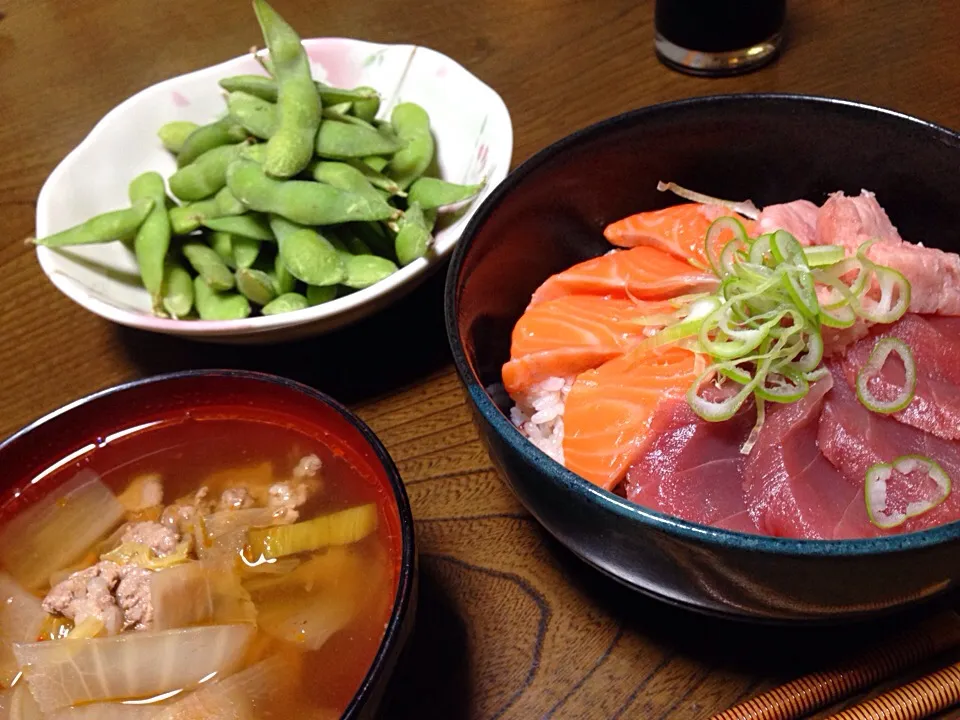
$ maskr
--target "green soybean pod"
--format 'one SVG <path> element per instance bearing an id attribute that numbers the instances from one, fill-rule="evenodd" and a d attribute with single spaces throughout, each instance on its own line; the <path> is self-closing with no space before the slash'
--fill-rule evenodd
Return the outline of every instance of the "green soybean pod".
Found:
<path id="1" fill-rule="evenodd" d="M 350 223 L 342 227 L 348 232 L 352 232 L 378 255 L 392 260 L 396 259 L 393 236 L 389 236 L 382 225 L 378 223 Z"/>
<path id="2" fill-rule="evenodd" d="M 382 198 L 362 171 L 351 165 L 343 162 L 319 160 L 311 165 L 311 174 L 316 181 L 328 184 L 338 189 L 353 192 L 366 198 L 371 202 L 376 203 Z"/>
<path id="3" fill-rule="evenodd" d="M 257 143 L 253 144 L 245 145 L 240 154 L 241 158 L 250 160 L 262 166 L 266 158 L 266 151 L 267 147 L 265 143 Z"/>
<path id="4" fill-rule="evenodd" d="M 238 200 L 228 188 L 223 188 L 215 197 L 182 206 L 176 206 L 169 209 L 168 214 L 173 235 L 186 235 L 196 230 L 206 221 L 210 219 L 237 215 L 247 212 L 247 207 Z"/>
<path id="5" fill-rule="evenodd" d="M 395 250 L 396 256 L 401 266 L 405 266 L 416 260 L 425 256 L 432 241 L 432 237 L 430 231 L 427 227 L 422 209 L 417 202 L 413 200 L 408 207 L 404 215 L 398 222 L 398 230 L 395 240 Z"/>
<path id="6" fill-rule="evenodd" d="M 363 174 L 363 175 L 370 184 L 385 191 L 390 195 L 406 196 L 406 194 L 394 180 L 378 171 L 373 168 L 363 160 L 354 160 L 345 161 Z"/>
<path id="7" fill-rule="evenodd" d="M 379 93 L 375 90 L 371 88 L 360 87 L 351 89 L 338 88 L 321 83 L 317 83 L 317 87 L 322 101 L 325 106 L 346 103 L 352 103 L 365 100 L 377 99 L 379 103 Z"/>
<path id="8" fill-rule="evenodd" d="M 194 303 L 194 284 L 189 272 L 178 263 L 173 261 L 168 261 L 165 266 L 161 292 L 161 301 L 162 309 L 173 318 L 178 319 L 187 316 L 190 312 Z"/>
<path id="9" fill-rule="evenodd" d="M 277 101 L 277 85 L 273 78 L 263 75 L 248 74 L 224 78 L 219 81 L 220 86 L 229 93 L 242 92 L 272 103 Z"/>
<path id="10" fill-rule="evenodd" d="M 138 230 L 152 210 L 155 204 L 154 200 L 145 198 L 134 202 L 129 208 L 104 213 L 93 217 L 83 223 L 51 235 L 33 240 L 34 244 L 49 247 L 59 247 L 103 243 L 132 238 Z"/>
<path id="11" fill-rule="evenodd" d="M 273 280 L 269 274 L 259 270 L 248 268 L 242 268 L 237 270 L 235 277 L 236 281 L 236 286 L 240 293 L 253 303 L 263 306 L 268 304 L 277 297 L 276 289 Z"/>
<path id="12" fill-rule="evenodd" d="M 308 286 L 306 290 L 306 297 L 310 306 L 314 306 L 328 302 L 336 298 L 338 293 L 337 286 L 333 285 L 327 286 Z"/>
<path id="13" fill-rule="evenodd" d="M 182 247 L 183 256 L 198 274 L 213 290 L 222 291 L 231 290 L 234 286 L 234 276 L 227 265 L 213 248 L 199 241 L 186 242 Z"/>
<path id="14" fill-rule="evenodd" d="M 323 158 L 336 159 L 359 158 L 372 155 L 393 154 L 401 150 L 402 144 L 383 135 L 373 128 L 332 119 L 326 119 L 321 124 L 316 136 L 316 154 Z"/>
<path id="15" fill-rule="evenodd" d="M 398 211 L 381 198 L 369 198 L 324 184 L 311 181 L 280 181 L 267 177 L 260 165 L 248 160 L 240 160 L 231 164 L 227 174 L 228 187 L 238 199 L 251 209 L 279 215 L 299 224 L 311 226 L 336 224 L 344 222 L 386 220 L 399 215 Z"/>
<path id="16" fill-rule="evenodd" d="M 362 162 L 372 169 L 374 172 L 381 173 L 385 169 L 389 162 L 386 157 L 373 155 L 362 158 Z"/>
<path id="17" fill-rule="evenodd" d="M 409 187 L 408 196 L 408 203 L 418 203 L 422 209 L 427 210 L 458 203 L 470 199 L 479 193 L 484 188 L 484 183 L 469 185 L 459 185 L 436 178 L 428 177 L 420 177 Z"/>
<path id="18" fill-rule="evenodd" d="M 342 231 L 340 235 L 342 241 L 348 252 L 354 255 L 371 255 L 375 253 L 366 242 L 355 233 L 347 231 Z"/>
<path id="19" fill-rule="evenodd" d="M 309 303 L 306 297 L 298 293 L 293 292 L 289 292 L 281 295 L 266 305 L 261 310 L 262 314 L 268 316 L 301 310 L 309 307 Z"/>
<path id="20" fill-rule="evenodd" d="M 170 225 L 165 205 L 167 201 L 165 186 L 162 176 L 155 172 L 146 172 L 135 178 L 129 186 L 129 196 L 132 203 L 145 199 L 153 200 L 153 207 L 137 231 L 134 240 L 134 250 L 144 286 L 156 303 L 161 290 L 164 272 L 164 262 L 170 242 L 171 234 Z"/>
<path id="21" fill-rule="evenodd" d="M 386 174 L 393 178 L 404 189 L 423 174 L 433 159 L 435 146 L 430 127 L 429 116 L 423 108 L 413 103 L 400 103 L 391 112 L 391 125 L 397 136 L 405 145 L 392 156 L 388 165 Z"/>
<path id="22" fill-rule="evenodd" d="M 327 105 L 325 104 L 323 108 L 323 116 L 326 117 L 336 117 L 334 118 L 342 119 L 349 115 L 353 102 L 342 102 L 337 104 Z"/>
<path id="23" fill-rule="evenodd" d="M 176 155 L 180 152 L 188 136 L 199 127 L 198 124 L 190 121 L 171 121 L 161 126 L 157 133 L 160 140 L 164 147 L 170 152 Z"/>
<path id="24" fill-rule="evenodd" d="M 281 178 L 292 177 L 304 169 L 312 158 L 314 142 L 321 118 L 321 104 L 319 94 L 312 78 L 309 60 L 297 34 L 276 11 L 263 0 L 254 0 L 254 9 L 269 51 L 278 90 L 276 130 L 268 141 L 264 169 L 268 175 Z"/>
<path id="25" fill-rule="evenodd" d="M 296 288 L 297 280 L 290 272 L 284 263 L 279 253 L 274 258 L 274 266 L 272 276 L 278 295 L 281 295 L 293 292 Z"/>
<path id="26" fill-rule="evenodd" d="M 337 284 L 344 279 L 345 273 L 342 260 L 334 246 L 325 238 L 314 230 L 298 226 L 278 216 L 272 216 L 271 226 L 278 240 L 278 256 L 284 265 L 294 277 L 310 285 L 324 286 Z"/>
<path id="27" fill-rule="evenodd" d="M 344 286 L 354 289 L 362 289 L 370 286 L 382 280 L 397 271 L 397 266 L 391 260 L 374 255 L 344 255 L 343 258 L 346 271 L 346 276 L 342 283 Z"/>
<path id="28" fill-rule="evenodd" d="M 218 291 L 210 286 L 201 275 L 194 279 L 194 299 L 197 311 L 201 320 L 225 320 L 240 319 L 248 317 L 252 311 L 248 299 L 239 293 Z"/>
<path id="29" fill-rule="evenodd" d="M 208 151 L 220 146 L 239 143 L 246 139 L 247 133 L 242 127 L 229 118 L 225 118 L 199 127 L 186 138 L 177 156 L 177 165 L 181 168 L 186 166 Z"/>
<path id="30" fill-rule="evenodd" d="M 373 122 L 380 107 L 380 97 L 376 90 L 372 88 L 362 86 L 355 89 L 358 91 L 369 91 L 372 97 L 353 101 L 352 109 L 355 116 L 367 122 Z"/>
<path id="31" fill-rule="evenodd" d="M 231 233 L 232 235 L 245 237 L 260 241 L 273 241 L 275 237 L 265 217 L 259 213 L 249 213 L 240 215 L 205 219 L 202 224 L 212 230 Z"/>
<path id="32" fill-rule="evenodd" d="M 230 233 L 215 231 L 210 233 L 207 239 L 210 246 L 218 255 L 228 267 L 235 270 L 237 268 L 233 251 L 233 238 Z"/>
<path id="33" fill-rule="evenodd" d="M 232 266 L 237 269 L 243 269 L 250 268 L 255 262 L 260 252 L 261 241 L 240 235 L 232 236 L 231 246 L 233 263 Z M 232 264 L 227 263 L 229 267 Z"/>
<path id="34" fill-rule="evenodd" d="M 274 104 L 254 95 L 243 92 L 233 92 L 228 95 L 227 100 L 229 115 L 248 132 L 257 138 L 268 139 L 275 134 L 277 127 L 277 110 Z"/>
<path id="35" fill-rule="evenodd" d="M 213 149 L 200 156 L 192 163 L 176 171 L 169 179 L 170 190 L 179 199 L 186 202 L 204 199 L 215 194 L 226 185 L 226 172 L 229 164 L 240 156 L 241 145 L 225 145 Z"/>

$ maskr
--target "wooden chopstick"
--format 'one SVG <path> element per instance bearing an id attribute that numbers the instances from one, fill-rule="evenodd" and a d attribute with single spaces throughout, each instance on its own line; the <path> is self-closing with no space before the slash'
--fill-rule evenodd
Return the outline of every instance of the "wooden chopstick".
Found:
<path id="1" fill-rule="evenodd" d="M 713 716 L 710 720 L 798 720 L 819 709 L 845 698 L 902 670 L 960 645 L 960 616 L 953 612 L 947 612 L 920 624 L 884 643 L 848 665 L 835 670 L 807 675 L 766 692 Z"/>
<path id="2" fill-rule="evenodd" d="M 920 720 L 960 702 L 960 661 L 952 665 L 841 712 L 830 716 L 827 720 Z"/>

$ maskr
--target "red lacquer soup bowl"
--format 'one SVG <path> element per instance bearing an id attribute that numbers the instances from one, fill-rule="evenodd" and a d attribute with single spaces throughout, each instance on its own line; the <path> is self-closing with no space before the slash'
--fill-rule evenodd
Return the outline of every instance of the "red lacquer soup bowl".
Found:
<path id="1" fill-rule="evenodd" d="M 42 508 L 55 506 L 83 478 L 92 478 L 113 503 L 122 503 L 135 478 L 154 477 L 162 482 L 162 509 L 191 497 L 212 478 L 227 479 L 231 488 L 255 481 L 259 472 L 300 478 L 297 458 L 314 460 L 312 494 L 286 528 L 307 526 L 309 520 L 339 516 L 339 531 L 324 527 L 329 536 L 308 535 L 312 554 L 271 546 L 279 536 L 260 538 L 258 548 L 274 547 L 275 556 L 260 554 L 258 562 L 277 563 L 274 569 L 259 567 L 250 552 L 254 530 L 234 561 L 247 588 L 268 588 L 282 572 L 294 573 L 343 547 L 363 558 L 350 603 L 354 612 L 323 634 L 302 633 L 308 647 L 298 646 L 301 630 L 288 622 L 270 624 L 261 606 L 243 657 L 260 657 L 274 651 L 297 664 L 291 711 L 298 717 L 368 718 L 377 710 L 388 679 L 412 628 L 416 598 L 416 555 L 410 506 L 397 469 L 380 441 L 360 419 L 329 397 L 310 388 L 279 377 L 242 371 L 215 370 L 178 373 L 133 382 L 87 396 L 35 421 L 0 444 L 0 545 L 0 572 L 40 599 L 57 580 L 30 571 L 33 562 L 16 556 L 11 526 L 20 534 L 25 519 L 43 515 Z M 42 679 L 33 680 L 29 669 L 22 675 L 31 694 L 42 702 L 61 702 L 43 695 Z M 342 510 L 364 509 L 366 530 L 349 521 L 344 529 Z M 76 557 L 67 562 L 65 554 L 59 577 L 78 567 Z M 296 607 L 317 626 L 309 597 L 306 605 Z M 125 697 L 101 697 L 84 695 L 83 702 L 117 701 Z M 179 692 L 181 700 L 204 684 L 205 678 Z M 111 642 L 136 632 L 128 631 L 120 635 L 79 642 Z M 230 672 L 239 677 L 245 668 L 237 661 Z M 232 676 L 222 672 L 215 682 L 228 683 Z M 260 699 L 261 704 L 277 709 L 272 700 Z M 34 637 L 20 640 L 40 645 Z"/>

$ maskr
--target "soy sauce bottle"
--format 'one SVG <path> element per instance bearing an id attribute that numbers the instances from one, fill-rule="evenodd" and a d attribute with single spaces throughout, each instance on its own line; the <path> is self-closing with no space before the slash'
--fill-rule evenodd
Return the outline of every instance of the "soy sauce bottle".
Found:
<path id="1" fill-rule="evenodd" d="M 781 50 L 783 28 L 786 12 L 786 0 L 657 0 L 655 10 L 655 48 L 659 59 L 668 67 L 685 73 L 704 76 L 721 76 L 749 72 L 773 61 Z"/>

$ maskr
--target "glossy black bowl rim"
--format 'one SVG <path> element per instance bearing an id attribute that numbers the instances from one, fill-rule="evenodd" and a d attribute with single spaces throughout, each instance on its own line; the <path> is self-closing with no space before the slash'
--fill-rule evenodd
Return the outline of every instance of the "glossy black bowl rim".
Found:
<path id="1" fill-rule="evenodd" d="M 359 715 L 375 690 L 376 683 L 394 660 L 395 645 L 402 640 L 404 622 L 412 607 L 416 583 L 416 557 L 414 523 L 410 503 L 397 467 L 380 440 L 367 424 L 346 407 L 326 394 L 296 381 L 268 373 L 229 369 L 207 369 L 175 372 L 138 379 L 97 391 L 69 403 L 33 421 L 0 442 L 0 458 L 5 449 L 44 424 L 77 408 L 105 397 L 148 385 L 195 377 L 218 377 L 235 378 L 279 385 L 307 396 L 333 409 L 358 430 L 375 455 L 387 475 L 398 511 L 401 531 L 400 566 L 396 592 L 390 616 L 377 652 L 357 691 L 341 717 L 348 720 Z"/>
<path id="2" fill-rule="evenodd" d="M 841 540 L 810 540 L 748 534 L 694 523 L 637 505 L 582 478 L 551 458 L 526 439 L 493 402 L 471 366 L 462 343 L 458 321 L 462 266 L 478 230 L 495 213 L 501 201 L 527 176 L 558 155 L 619 126 L 638 124 L 645 118 L 669 114 L 679 109 L 695 109 L 705 113 L 717 105 L 800 105 L 858 114 L 870 114 L 904 124 L 905 128 L 941 137 L 946 146 L 960 147 L 960 134 L 942 126 L 894 110 L 832 97 L 783 93 L 752 93 L 711 95 L 661 103 L 625 112 L 580 129 L 537 152 L 512 171 L 481 205 L 468 223 L 453 252 L 447 274 L 444 297 L 446 332 L 457 372 L 478 412 L 504 442 L 553 484 L 567 491 L 585 496 L 602 509 L 644 526 L 689 540 L 742 550 L 783 555 L 844 557 L 896 553 L 960 540 L 960 521 L 917 532 L 873 538 Z"/>

